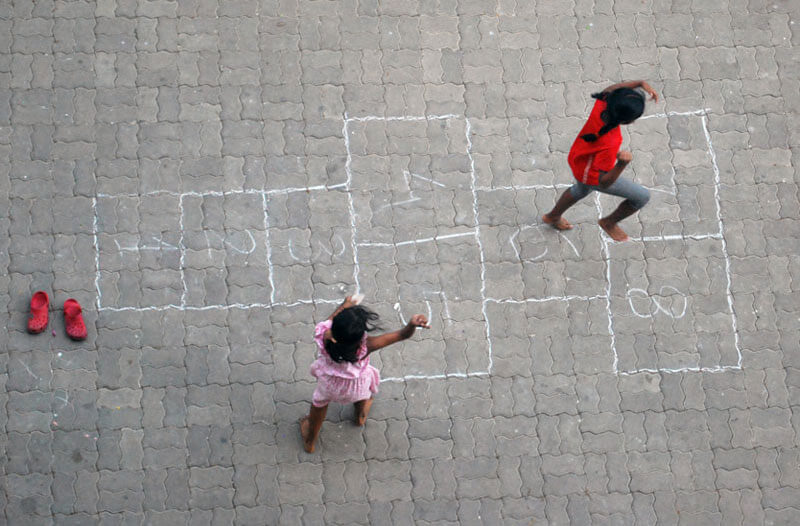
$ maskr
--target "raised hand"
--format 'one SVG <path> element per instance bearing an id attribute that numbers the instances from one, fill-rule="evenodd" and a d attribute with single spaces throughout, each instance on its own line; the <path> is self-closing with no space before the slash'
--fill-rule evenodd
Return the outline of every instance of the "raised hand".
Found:
<path id="1" fill-rule="evenodd" d="M 427 317 L 421 314 L 417 314 L 412 316 L 408 323 L 409 326 L 425 328 L 429 328 Z"/>

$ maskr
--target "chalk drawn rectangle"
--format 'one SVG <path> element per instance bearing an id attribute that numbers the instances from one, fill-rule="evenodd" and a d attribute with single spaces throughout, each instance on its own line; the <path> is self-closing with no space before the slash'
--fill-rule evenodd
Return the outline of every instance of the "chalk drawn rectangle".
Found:
<path id="1" fill-rule="evenodd" d="M 271 298 L 272 303 L 286 304 L 303 301 L 338 300 L 355 289 L 351 218 L 347 189 L 332 189 L 305 193 L 273 194 L 267 196 L 269 266 L 273 291 Z"/>
<path id="2" fill-rule="evenodd" d="M 727 260 L 721 239 L 696 239 L 637 242 L 609 245 L 610 263 L 610 319 L 615 337 L 615 350 L 618 361 L 618 372 L 692 370 L 703 370 L 738 367 L 740 357 L 736 342 L 734 313 L 732 308 Z"/>
<path id="3" fill-rule="evenodd" d="M 97 280 L 98 305 L 110 307 L 135 309 L 179 304 L 184 290 L 181 275 L 181 228 L 180 197 L 174 194 L 163 193 L 144 196 L 105 196 L 96 198 Z"/>
<path id="4" fill-rule="evenodd" d="M 612 369 L 613 356 L 607 351 L 612 346 L 607 322 L 605 297 L 572 297 L 529 300 L 487 300 L 487 311 L 491 329 L 492 357 L 492 376 L 509 377 L 517 376 L 593 374 L 606 373 Z"/>
<path id="5" fill-rule="evenodd" d="M 268 302 L 271 292 L 268 281 L 268 273 L 265 226 L 262 195 L 255 193 L 232 193 L 202 195 L 188 194 L 181 197 L 183 263 L 185 290 L 183 305 L 191 307 L 261 304 Z"/>
<path id="6" fill-rule="evenodd" d="M 381 356 L 382 375 L 390 377 L 453 375 L 469 375 L 487 371 L 490 361 L 490 351 L 486 331 L 481 292 L 481 269 L 479 261 L 479 249 L 473 232 L 466 236 L 427 241 L 398 246 L 371 245 L 359 247 L 361 291 L 366 295 L 365 305 L 379 312 L 387 329 L 402 326 L 414 314 L 424 314 L 430 318 L 431 329 L 421 331 L 419 341 L 410 342 L 397 351 L 391 350 Z"/>

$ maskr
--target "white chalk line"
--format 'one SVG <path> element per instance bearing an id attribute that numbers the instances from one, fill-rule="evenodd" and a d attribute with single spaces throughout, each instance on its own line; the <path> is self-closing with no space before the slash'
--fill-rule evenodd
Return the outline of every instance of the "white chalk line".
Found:
<path id="1" fill-rule="evenodd" d="M 558 189 L 568 188 L 572 186 L 572 184 L 566 184 L 561 183 L 557 184 L 545 184 L 523 185 L 499 186 L 477 186 L 476 190 L 481 192 L 504 191 L 533 190 Z"/>
<path id="2" fill-rule="evenodd" d="M 554 301 L 589 301 L 607 299 L 607 295 L 601 295 L 587 296 L 571 295 L 555 296 L 519 299 L 507 298 L 486 298 L 484 303 L 509 304 L 542 303 Z"/>
<path id="3" fill-rule="evenodd" d="M 488 356 L 488 362 L 487 371 L 491 373 L 493 366 L 493 351 L 491 335 L 491 329 L 487 310 L 486 293 L 486 272 L 485 253 L 480 234 L 480 225 L 478 201 L 477 180 L 474 157 L 472 153 L 471 124 L 470 120 L 465 117 L 465 134 L 467 142 L 467 153 L 470 163 L 471 183 L 471 187 L 473 195 L 473 205 L 474 219 L 476 227 L 476 238 L 479 249 L 480 262 L 482 311 L 487 344 Z"/>
<path id="4" fill-rule="evenodd" d="M 705 108 L 703 109 L 695 110 L 679 112 L 674 111 L 658 113 L 647 115 L 639 118 L 638 120 L 645 120 L 655 118 L 660 118 L 676 116 L 689 116 L 706 115 L 712 108 Z"/>
<path id="5" fill-rule="evenodd" d="M 390 116 L 386 117 L 382 116 L 373 116 L 349 117 L 345 113 L 345 123 L 354 122 L 385 121 L 411 121 L 444 120 L 458 118 L 465 118 L 461 115 L 451 114 L 434 115 L 414 116 Z"/>
<path id="6" fill-rule="evenodd" d="M 689 372 L 716 373 L 731 371 L 737 371 L 742 369 L 740 365 L 720 365 L 718 366 L 703 367 L 697 366 L 688 366 L 676 368 L 641 368 L 623 371 L 619 371 L 617 374 L 621 376 L 630 376 L 638 374 L 677 374 Z"/>
<path id="7" fill-rule="evenodd" d="M 687 241 L 692 240 L 694 241 L 710 239 L 720 239 L 723 237 L 715 232 L 710 234 L 680 234 L 657 236 L 631 237 L 629 241 L 638 242 L 656 242 L 679 241 Z"/>
<path id="8" fill-rule="evenodd" d="M 101 310 L 101 291 L 100 282 L 101 278 L 100 263 L 100 254 L 98 236 L 98 226 L 97 197 L 92 197 L 92 207 L 94 216 L 93 219 L 93 239 L 95 250 L 95 284 L 96 292 L 95 305 L 98 312 Z"/>
<path id="9" fill-rule="evenodd" d="M 381 382 L 404 382 L 414 380 L 434 380 L 458 378 L 462 379 L 474 377 L 485 377 L 490 375 L 490 371 L 477 371 L 479 372 L 461 373 L 448 373 L 432 375 L 408 375 L 397 377 L 381 378 Z"/>
<path id="10" fill-rule="evenodd" d="M 180 277 L 183 288 L 181 296 L 181 305 L 186 307 L 186 297 L 188 293 L 188 286 L 185 277 L 185 251 L 186 253 L 184 242 L 184 216 L 183 195 L 178 200 L 180 214 L 179 218 L 180 236 L 179 240 L 180 254 Z"/>
<path id="11" fill-rule="evenodd" d="M 263 222 L 265 234 L 266 256 L 266 261 L 268 272 L 268 279 L 270 286 L 270 300 L 271 304 L 275 304 L 275 297 L 276 291 L 274 279 L 274 269 L 271 256 L 272 249 L 270 241 L 269 229 L 268 203 L 266 194 L 262 194 L 262 206 L 264 218 Z"/>
<path id="12" fill-rule="evenodd" d="M 223 197 L 233 195 L 277 195 L 304 192 L 333 190 L 347 187 L 347 183 L 339 183 L 331 185 L 317 185 L 305 187 L 294 187 L 268 190 L 264 189 L 250 189 L 219 191 L 187 191 L 179 192 L 168 190 L 156 190 L 143 193 L 130 193 L 116 194 L 98 193 L 95 197 L 107 199 L 134 198 L 146 197 L 158 195 L 166 195 L 176 197 L 186 196 L 197 197 Z"/>
<path id="13" fill-rule="evenodd" d="M 731 290 L 731 280 L 730 259 L 727 249 L 727 245 L 724 235 L 724 228 L 721 216 L 721 208 L 719 190 L 721 182 L 720 177 L 720 171 L 718 166 L 711 136 L 708 130 L 707 121 L 707 112 L 702 116 L 701 121 L 709 152 L 711 159 L 715 182 L 714 191 L 720 239 L 725 262 L 727 282 L 726 291 L 727 301 L 731 315 L 731 319 L 734 337 L 734 341 L 738 357 L 737 364 L 740 369 L 742 365 L 742 355 L 740 345 L 737 325 L 737 321 L 733 305 L 733 300 Z"/>
<path id="14" fill-rule="evenodd" d="M 397 247 L 409 245 L 414 245 L 454 238 L 467 237 L 478 237 L 478 232 L 474 231 L 469 232 L 449 234 L 405 241 L 392 243 L 384 242 L 361 242 L 357 243 L 357 246 L 368 247 Z"/>
<path id="15" fill-rule="evenodd" d="M 345 113 L 343 127 L 342 131 L 346 150 L 346 160 L 345 164 L 346 182 L 345 188 L 348 198 L 348 206 L 350 217 L 351 239 L 351 248 L 353 255 L 353 261 L 354 267 L 353 274 L 353 278 L 355 286 L 355 294 L 361 294 L 359 278 L 360 270 L 360 264 L 358 258 L 357 229 L 355 208 L 351 189 L 352 187 L 352 169 L 351 171 L 352 158 L 348 128 L 349 119 L 347 113 Z"/>
<path id="16" fill-rule="evenodd" d="M 249 303 L 221 304 L 201 306 L 194 306 L 190 305 L 184 306 L 172 304 L 159 306 L 135 307 L 103 307 L 99 310 L 110 312 L 136 312 L 177 310 L 182 311 L 200 311 L 223 310 L 243 310 L 261 308 L 261 309 L 290 308 L 299 306 L 320 304 L 333 305 L 337 305 L 341 304 L 341 299 L 332 300 L 318 299 L 312 299 L 310 300 L 300 300 L 293 302 L 257 303 Z"/>
<path id="17" fill-rule="evenodd" d="M 603 256 L 606 264 L 606 304 L 608 320 L 608 328 L 611 348 L 613 355 L 612 369 L 615 374 L 618 374 L 618 354 L 616 348 L 616 337 L 613 328 L 613 316 L 611 310 L 611 275 L 610 268 L 611 262 L 610 253 L 608 245 L 609 241 L 602 228 L 600 234 L 602 245 Z M 595 204 L 598 215 L 598 219 L 602 217 L 602 210 L 599 198 L 599 193 L 595 192 Z"/>
<path id="18" fill-rule="evenodd" d="M 447 186 L 446 185 L 434 180 L 433 179 L 424 177 L 418 174 L 407 172 L 410 177 L 412 177 L 429 182 L 440 187 L 447 188 Z"/>

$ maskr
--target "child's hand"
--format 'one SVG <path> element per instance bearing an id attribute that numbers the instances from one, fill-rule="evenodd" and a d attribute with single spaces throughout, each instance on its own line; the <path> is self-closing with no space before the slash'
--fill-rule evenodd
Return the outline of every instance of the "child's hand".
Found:
<path id="1" fill-rule="evenodd" d="M 358 303 L 355 302 L 353 296 L 346 296 L 346 297 L 341 307 L 342 309 L 346 309 L 357 305 Z"/>
<path id="2" fill-rule="evenodd" d="M 625 164 L 627 164 L 631 162 L 633 158 L 632 153 L 629 151 L 625 150 L 621 150 L 617 155 L 618 162 Z"/>
<path id="3" fill-rule="evenodd" d="M 408 323 L 409 326 L 426 328 L 430 328 L 426 316 L 419 314 L 415 314 L 417 315 L 412 316 Z"/>
<path id="4" fill-rule="evenodd" d="M 655 101 L 653 102 L 658 102 L 658 95 L 653 88 L 646 83 L 643 83 L 642 87 L 650 96 L 651 100 Z"/>

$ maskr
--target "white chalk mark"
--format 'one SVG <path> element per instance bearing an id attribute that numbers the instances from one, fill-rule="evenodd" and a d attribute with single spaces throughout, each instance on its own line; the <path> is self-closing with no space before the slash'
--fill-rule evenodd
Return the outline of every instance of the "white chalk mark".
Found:
<path id="1" fill-rule="evenodd" d="M 40 380 L 40 377 L 35 374 L 29 367 L 25 362 L 20 359 L 18 359 L 19 363 L 22 364 L 25 369 L 31 376 L 37 380 Z"/>
<path id="2" fill-rule="evenodd" d="M 401 307 L 399 303 L 395 303 L 393 307 L 394 309 L 398 314 L 403 325 L 406 325 L 407 323 L 402 313 L 402 311 Z"/>
<path id="3" fill-rule="evenodd" d="M 226 245 L 236 252 L 242 254 L 250 254 L 254 252 L 256 248 L 256 241 L 250 230 L 246 229 L 242 231 L 249 237 L 249 248 L 244 248 L 244 244 L 241 246 L 237 246 L 226 237 L 215 231 L 204 230 L 205 237 L 209 247 L 209 256 L 211 255 L 210 252 L 211 249 L 208 235 L 211 234 L 214 236 L 225 245 Z"/>
<path id="4" fill-rule="evenodd" d="M 547 190 L 568 188 L 572 186 L 572 184 L 565 184 L 562 183 L 558 184 L 545 184 L 523 185 L 490 186 L 477 186 L 476 190 L 481 192 L 504 191 L 533 190 Z"/>
<path id="5" fill-rule="evenodd" d="M 688 305 L 688 301 L 684 294 L 674 287 L 667 285 L 660 287 L 658 296 L 665 297 L 664 292 L 671 290 L 683 299 L 683 305 L 679 313 L 673 311 L 673 304 L 668 307 L 664 307 L 658 297 L 649 295 L 646 290 L 638 288 L 632 288 L 628 289 L 626 296 L 632 312 L 637 316 L 641 318 L 651 318 L 660 312 L 674 319 L 680 319 L 685 316 Z M 649 305 L 654 306 L 655 310 L 649 308 L 647 313 L 643 314 L 638 311 L 634 305 L 633 296 L 639 296 L 648 300 Z"/>
<path id="6" fill-rule="evenodd" d="M 485 254 L 480 232 L 480 219 L 478 203 L 477 178 L 475 166 L 475 160 L 472 153 L 471 124 L 470 120 L 465 117 L 465 136 L 467 143 L 467 154 L 470 162 L 471 186 L 473 197 L 473 211 L 474 223 L 476 226 L 476 240 L 479 248 L 481 285 L 482 313 L 484 320 L 484 327 L 488 350 L 487 348 L 488 360 L 487 371 L 491 372 L 493 365 L 493 352 L 491 334 L 491 329 L 487 310 L 486 293 L 486 273 Z"/>
<path id="7" fill-rule="evenodd" d="M 351 238 L 351 247 L 353 255 L 353 261 L 354 267 L 353 272 L 353 276 L 356 289 L 354 293 L 357 294 L 361 292 L 359 283 L 360 265 L 358 257 L 358 248 L 356 240 L 356 215 L 352 192 L 352 172 L 351 168 L 352 160 L 348 127 L 349 118 L 345 112 L 343 127 L 342 131 L 347 155 L 345 164 L 346 180 L 345 186 L 348 200 L 348 207 L 350 216 Z"/>
<path id="8" fill-rule="evenodd" d="M 580 254 L 573 242 L 566 236 L 563 232 L 557 231 L 560 236 L 568 243 L 573 250 L 576 256 L 576 257 L 580 257 Z"/>
<path id="9" fill-rule="evenodd" d="M 735 345 L 738 357 L 737 365 L 740 369 L 742 365 L 742 355 L 739 340 L 736 315 L 733 306 L 733 300 L 731 290 L 731 278 L 730 259 L 727 249 L 727 243 L 724 236 L 724 228 L 721 217 L 721 208 L 719 192 L 720 190 L 720 171 L 717 162 L 711 136 L 708 130 L 707 113 L 702 116 L 701 121 L 709 152 L 711 159 L 715 182 L 714 191 L 718 224 L 718 232 L 720 236 L 725 263 L 727 281 L 726 290 L 727 301 L 730 312 Z"/>
<path id="10" fill-rule="evenodd" d="M 101 294 L 100 281 L 101 277 L 100 264 L 100 252 L 98 240 L 98 222 L 97 201 L 97 197 L 92 198 L 92 208 L 94 216 L 93 219 L 93 239 L 95 251 L 95 282 L 96 298 L 95 302 L 97 311 L 101 311 Z"/>
<path id="11" fill-rule="evenodd" d="M 590 301 L 600 299 L 607 299 L 607 295 L 586 296 L 567 295 L 563 296 L 556 296 L 533 298 L 528 298 L 520 300 L 509 298 L 486 298 L 485 302 L 489 303 L 506 304 L 540 303 L 554 301 L 571 301 L 575 300 L 584 301 Z"/>
<path id="12" fill-rule="evenodd" d="M 450 373 L 431 375 L 407 375 L 400 377 L 381 378 L 381 382 L 405 382 L 413 380 L 436 380 L 454 378 L 460 378 L 483 377 L 490 375 L 490 371 L 478 371 L 480 372 L 462 373 Z"/>
<path id="13" fill-rule="evenodd" d="M 180 254 L 180 278 L 182 286 L 181 301 L 181 306 L 186 307 L 186 298 L 188 291 L 188 286 L 186 282 L 185 271 L 185 256 L 184 233 L 184 208 L 183 201 L 184 197 L 182 194 L 178 200 L 179 208 L 179 220 L 180 236 L 179 240 Z"/>
<path id="14" fill-rule="evenodd" d="M 410 177 L 418 178 L 418 179 L 426 181 L 438 186 L 445 188 L 446 188 L 446 185 L 434 180 L 414 173 L 404 172 L 404 174 L 409 174 Z"/>
<path id="15" fill-rule="evenodd" d="M 276 292 L 274 280 L 274 270 L 271 257 L 270 228 L 268 209 L 267 194 L 263 192 L 262 197 L 263 223 L 265 235 L 266 261 L 268 272 L 268 279 L 270 286 L 270 304 L 275 304 L 275 298 Z"/>
<path id="16" fill-rule="evenodd" d="M 319 244 L 320 248 L 330 256 L 333 257 L 339 257 L 344 253 L 345 249 L 345 245 L 342 239 L 338 235 L 334 235 L 332 239 L 331 246 L 331 250 L 329 250 L 320 240 Z M 337 250 L 334 246 L 334 241 L 338 241 L 337 244 L 341 247 Z"/>
<path id="17" fill-rule="evenodd" d="M 684 116 L 701 115 L 705 115 L 712 109 L 708 108 L 703 109 L 683 112 L 668 112 L 652 114 L 641 117 L 637 120 L 644 120 L 654 118 L 659 118 L 675 116 Z"/>
<path id="18" fill-rule="evenodd" d="M 428 316 L 427 317 L 429 325 L 432 323 L 432 309 L 430 301 L 426 300 L 425 303 L 426 303 Z"/>
<path id="19" fill-rule="evenodd" d="M 138 198 L 156 195 L 167 195 L 177 197 L 187 196 L 196 197 L 207 197 L 209 196 L 220 197 L 232 195 L 277 195 L 304 192 L 331 190 L 347 187 L 347 183 L 339 183 L 331 185 L 318 185 L 306 187 L 294 187 L 266 190 L 249 189 L 245 190 L 209 191 L 200 192 L 196 191 L 190 191 L 178 192 L 167 190 L 158 190 L 142 193 L 112 194 L 101 193 L 97 194 L 97 198 L 119 199 L 120 198 Z"/>
<path id="20" fill-rule="evenodd" d="M 509 238 L 509 242 L 518 260 L 521 261 L 534 262 L 544 257 L 548 252 L 550 248 L 545 247 L 543 252 L 532 258 L 523 259 L 520 254 L 521 246 L 519 250 L 514 243 L 520 233 L 529 229 L 534 229 L 537 231 L 539 239 L 533 241 L 535 242 L 546 241 L 542 233 L 539 225 L 527 225 L 520 228 Z"/>
<path id="21" fill-rule="evenodd" d="M 392 206 L 400 206 L 421 200 L 421 198 L 414 197 L 409 199 L 397 202 L 391 202 L 384 205 L 375 210 L 379 211 Z"/>
<path id="22" fill-rule="evenodd" d="M 292 239 L 290 237 L 288 240 L 288 249 L 290 256 L 293 259 L 298 262 L 303 263 L 308 263 L 309 261 L 308 259 L 304 258 L 299 258 L 294 252 Z"/>
<path id="23" fill-rule="evenodd" d="M 456 118 L 463 118 L 463 116 L 454 114 L 433 115 L 419 116 L 392 116 L 388 117 L 376 116 L 348 117 L 345 113 L 345 124 L 352 121 L 358 122 L 379 121 L 407 121 L 411 122 L 415 121 L 438 120 L 444 120 Z"/>
<path id="24" fill-rule="evenodd" d="M 162 236 L 158 236 L 151 236 L 150 241 L 154 244 L 132 245 L 121 245 L 117 239 L 113 240 L 119 252 L 160 251 L 177 251 L 181 248 L 163 241 Z"/>
<path id="25" fill-rule="evenodd" d="M 385 247 L 397 247 L 409 245 L 413 245 L 447 239 L 463 237 L 477 237 L 477 234 L 474 230 L 469 232 L 443 235 L 394 243 L 376 242 L 368 242 L 358 243 L 358 246 Z"/>
<path id="26" fill-rule="evenodd" d="M 667 195 L 674 196 L 676 196 L 676 192 L 673 190 L 666 190 L 655 187 L 645 187 L 649 190 L 655 192 L 663 193 Z"/>

